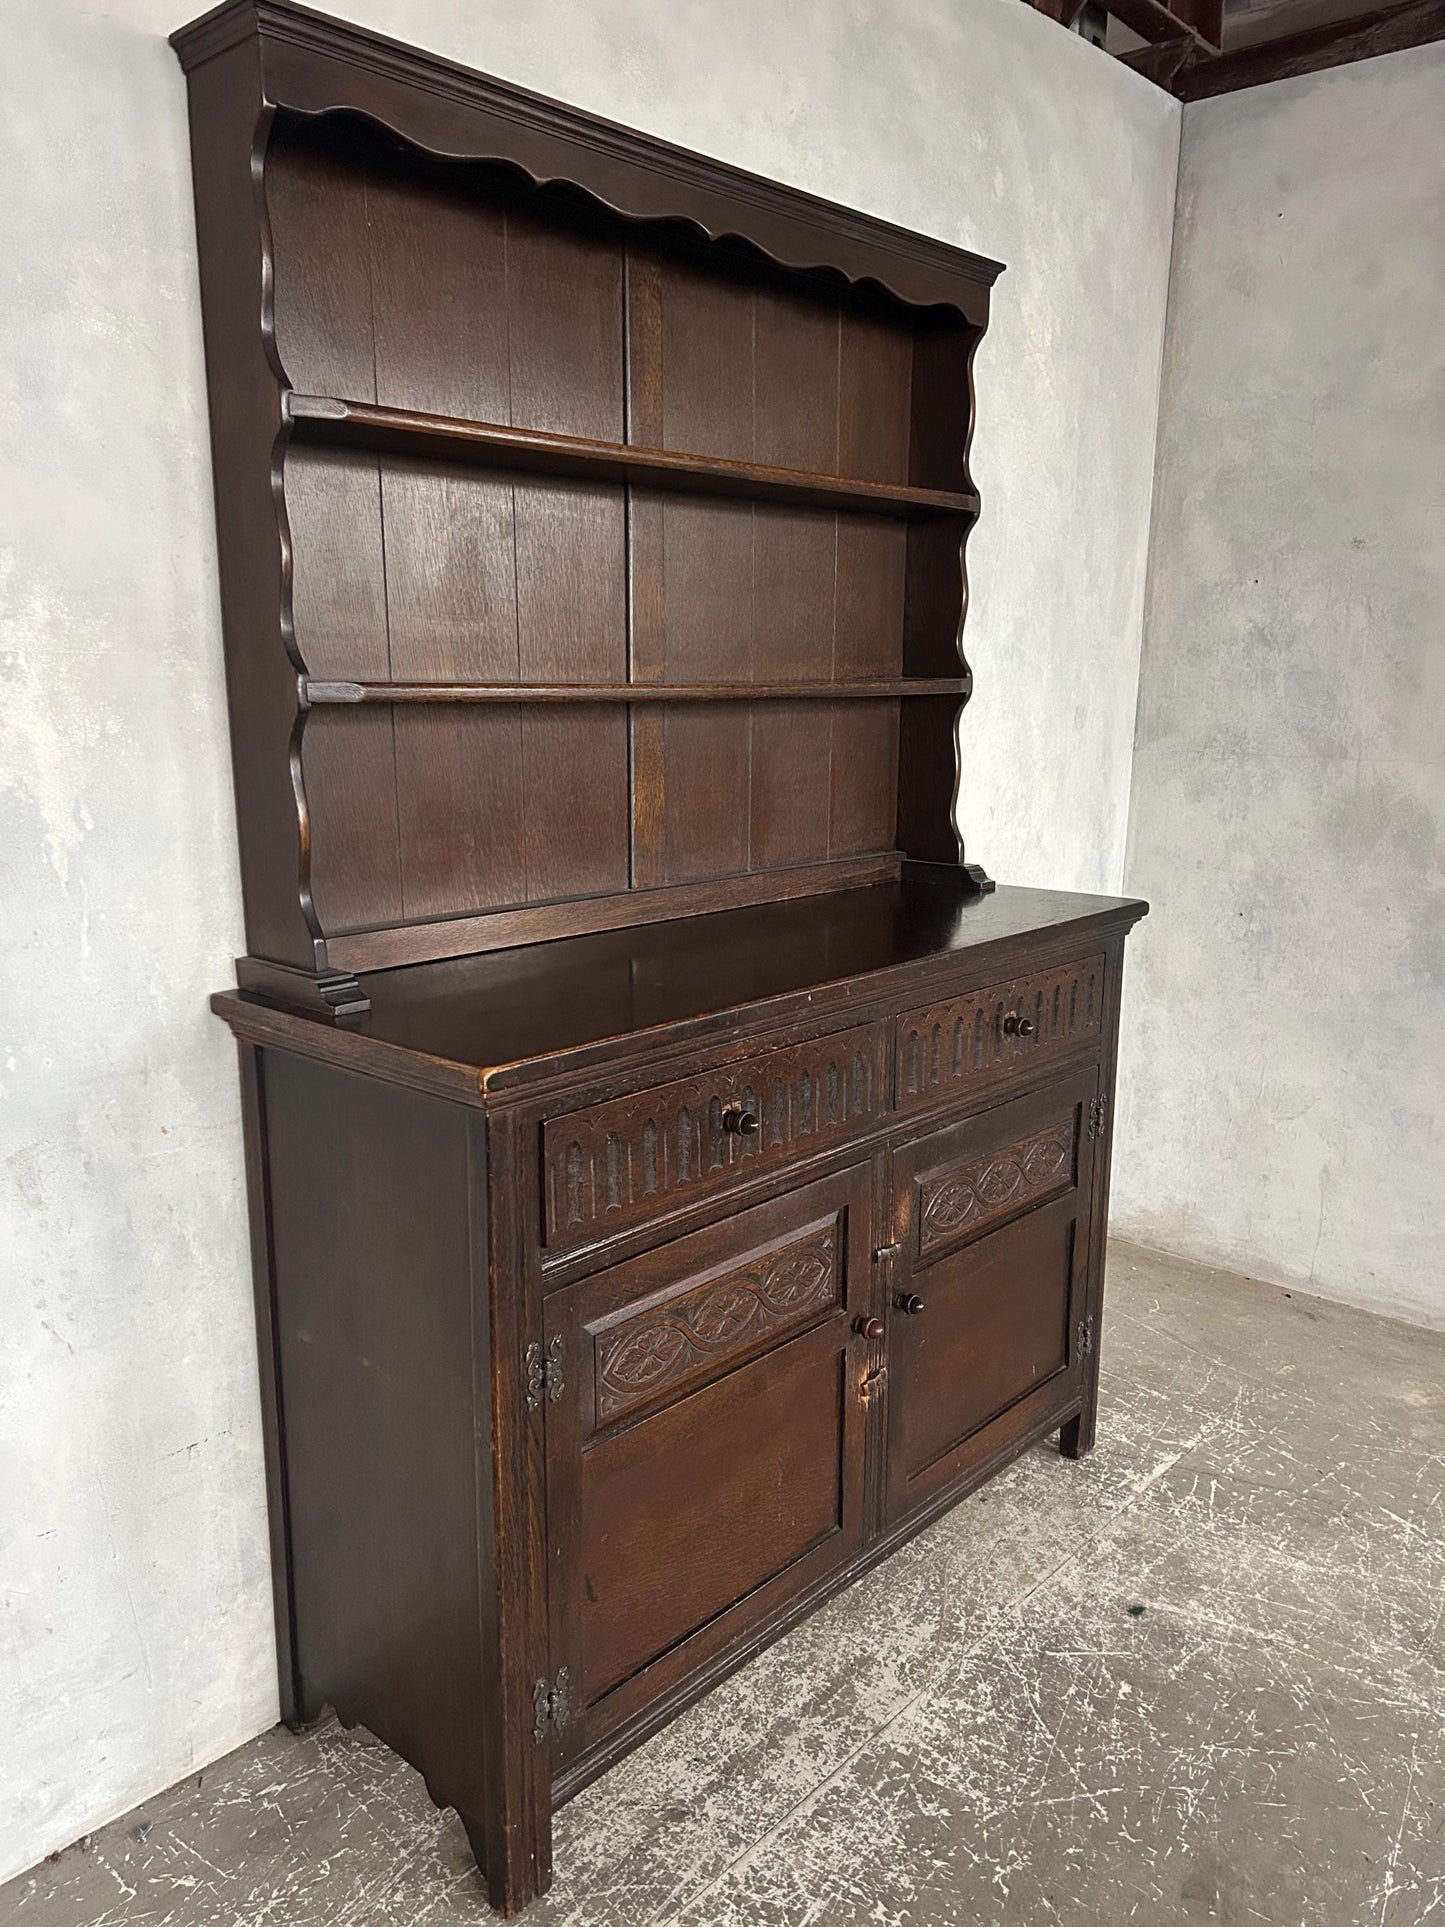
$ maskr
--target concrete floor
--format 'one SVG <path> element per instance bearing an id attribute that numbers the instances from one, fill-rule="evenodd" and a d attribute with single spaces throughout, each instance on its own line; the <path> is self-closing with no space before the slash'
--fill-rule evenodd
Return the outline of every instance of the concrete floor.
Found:
<path id="1" fill-rule="evenodd" d="M 546 1927 L 852 1927 L 1123 1927 L 1211 1921 L 1284 1927 L 1445 1927 L 1445 1338 L 1116 1244 L 1111 1253 L 1099 1447 L 1078 1466 L 1041 1447 L 678 1721 L 557 1816 L 555 1888 L 525 1918 Z M 489 1918 L 459 1824 L 430 1806 L 418 1777 L 368 1736 L 331 1727 L 304 1741 L 273 1731 L 0 1892 L 5 1927 L 452 1927 Z"/>

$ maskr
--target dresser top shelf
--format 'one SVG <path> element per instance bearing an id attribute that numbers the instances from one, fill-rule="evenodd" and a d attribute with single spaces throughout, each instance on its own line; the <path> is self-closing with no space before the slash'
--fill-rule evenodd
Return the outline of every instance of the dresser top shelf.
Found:
<path id="1" fill-rule="evenodd" d="M 656 1047 L 662 1031 L 669 1045 L 731 1035 L 743 1020 L 751 1031 L 805 1019 L 817 992 L 842 990 L 860 1007 L 871 997 L 897 994 L 900 974 L 915 1002 L 926 1003 L 940 985 L 987 984 L 995 967 L 1008 975 L 1007 948 L 1027 937 L 1035 955 L 1052 941 L 1076 956 L 1107 932 L 1136 922 L 1148 908 L 1138 900 L 1006 886 L 980 897 L 943 870 L 938 880 L 915 875 L 894 884 L 786 901 L 365 974 L 360 981 L 372 1009 L 356 1028 L 338 1029 L 326 1019 L 275 1009 L 248 993 L 221 992 L 211 1004 L 241 1035 L 321 1051 L 328 1057 L 457 1090 L 498 1092 L 599 1063 L 617 1063 Z"/>

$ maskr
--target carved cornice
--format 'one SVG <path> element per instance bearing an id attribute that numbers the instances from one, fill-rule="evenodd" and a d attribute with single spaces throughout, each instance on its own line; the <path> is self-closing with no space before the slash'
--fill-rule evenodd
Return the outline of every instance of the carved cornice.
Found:
<path id="1" fill-rule="evenodd" d="M 916 303 L 951 302 L 982 325 L 987 310 L 964 292 L 970 287 L 986 291 L 1003 269 L 996 261 L 679 147 L 286 0 L 233 0 L 172 35 L 171 42 L 188 72 L 256 35 L 262 44 L 267 99 L 275 106 L 308 114 L 354 109 L 425 151 L 448 158 L 512 161 L 540 185 L 567 182 L 626 217 L 685 220 L 713 239 L 738 238 L 792 269 L 831 271 L 854 281 L 873 279 L 903 299 Z M 413 111 L 417 95 L 476 117 L 463 146 Z M 354 99 L 335 85 L 336 69 L 350 69 L 365 81 Z M 634 177 L 635 192 L 623 191 L 622 171 Z M 707 209 L 714 197 L 732 210 Z"/>

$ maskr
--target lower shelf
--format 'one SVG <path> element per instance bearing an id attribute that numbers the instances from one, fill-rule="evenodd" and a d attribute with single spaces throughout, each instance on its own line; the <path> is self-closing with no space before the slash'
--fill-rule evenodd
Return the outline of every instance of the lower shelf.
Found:
<path id="1" fill-rule="evenodd" d="M 652 684 L 645 683 L 544 685 L 412 682 L 366 682 L 312 678 L 303 680 L 304 698 L 310 705 L 409 704 L 604 704 L 817 701 L 927 697 L 966 697 L 972 690 L 971 676 L 903 678 L 845 682 L 812 680 L 791 682 Z"/>

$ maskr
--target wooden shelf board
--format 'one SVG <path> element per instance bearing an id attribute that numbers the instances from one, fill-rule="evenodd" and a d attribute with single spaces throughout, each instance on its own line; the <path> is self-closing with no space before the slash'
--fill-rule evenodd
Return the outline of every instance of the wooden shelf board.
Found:
<path id="1" fill-rule="evenodd" d="M 694 684 L 627 684 L 549 685 L 409 682 L 365 682 L 314 678 L 304 679 L 304 694 L 308 705 L 411 704 L 493 704 L 746 702 L 964 696 L 972 692 L 970 677 L 913 678 L 870 681 L 837 682 L 819 681 Z"/>
<path id="2" fill-rule="evenodd" d="M 1179 37 L 1187 37 L 1195 46 L 1208 53 L 1218 53 L 1220 48 L 1219 28 L 1213 24 L 1219 13 L 1211 1 L 1196 10 L 1208 17 L 1208 28 L 1202 27 L 1196 19 L 1188 17 L 1183 9 L 1195 10 L 1190 0 L 1176 0 L 1173 7 L 1162 4 L 1162 0 L 1109 0 L 1109 12 L 1149 43 L 1167 42 Z"/>
<path id="3" fill-rule="evenodd" d="M 336 398 L 291 393 L 287 410 L 297 432 L 308 440 L 378 448 L 585 479 L 619 481 L 696 492 L 737 495 L 876 515 L 924 517 L 977 514 L 978 497 L 972 492 L 952 492 L 823 475 L 722 459 L 586 439 L 384 407 Z"/>

